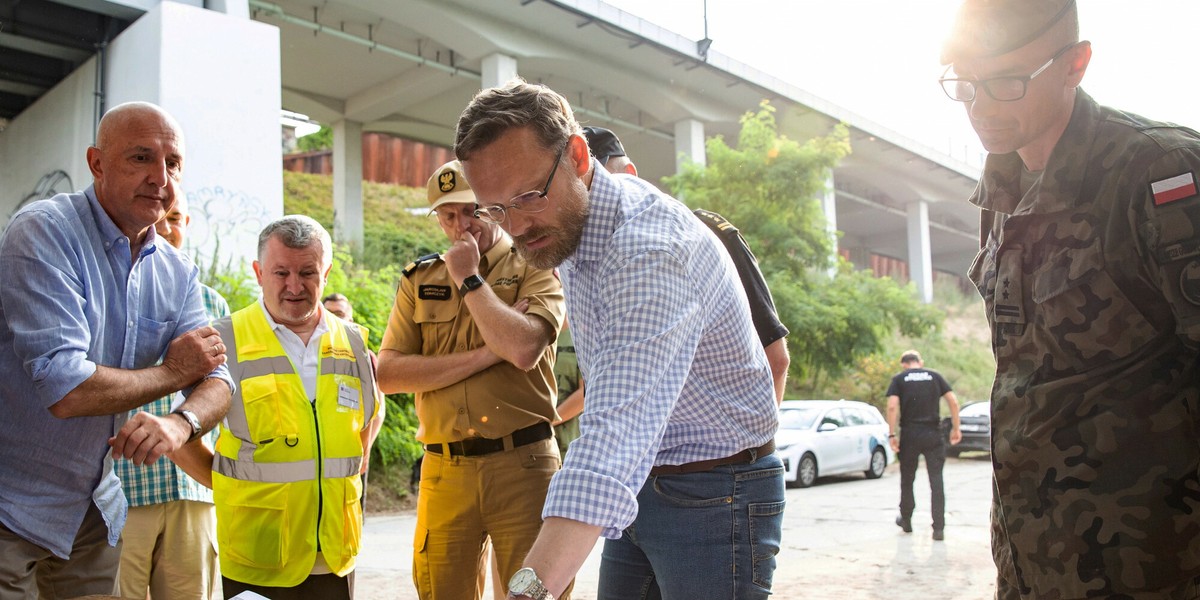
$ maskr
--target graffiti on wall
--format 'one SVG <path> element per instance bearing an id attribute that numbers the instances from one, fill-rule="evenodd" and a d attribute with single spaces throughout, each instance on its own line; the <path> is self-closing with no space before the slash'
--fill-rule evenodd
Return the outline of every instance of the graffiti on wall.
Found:
<path id="1" fill-rule="evenodd" d="M 238 265 L 240 261 L 248 264 L 254 257 L 258 234 L 267 223 L 270 217 L 262 201 L 239 190 L 228 189 L 221 186 L 211 186 L 188 191 L 187 196 L 192 218 L 188 243 L 202 263 L 209 264 L 215 259 L 222 264 Z"/>
<path id="2" fill-rule="evenodd" d="M 24 206 L 34 201 L 49 198 L 59 193 L 67 193 L 76 191 L 69 174 L 62 170 L 54 170 L 40 178 L 33 191 L 26 195 L 17 205 L 12 212 L 10 218 Z"/>

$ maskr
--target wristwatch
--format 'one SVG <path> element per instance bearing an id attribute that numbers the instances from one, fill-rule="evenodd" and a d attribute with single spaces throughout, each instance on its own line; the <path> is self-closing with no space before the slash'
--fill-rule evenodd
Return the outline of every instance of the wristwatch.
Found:
<path id="1" fill-rule="evenodd" d="M 462 284 L 459 289 L 460 295 L 464 296 L 469 292 L 479 288 L 485 284 L 485 282 L 477 273 L 464 279 Z"/>
<path id="2" fill-rule="evenodd" d="M 177 414 L 184 418 L 191 428 L 191 434 L 187 441 L 189 442 L 200 436 L 203 432 L 202 427 L 199 420 L 193 412 L 188 410 L 176 410 L 171 414 Z"/>
<path id="3" fill-rule="evenodd" d="M 517 571 L 510 579 L 508 585 L 510 596 L 525 596 L 535 600 L 554 600 L 554 598 L 548 591 L 532 568 L 526 567 Z"/>

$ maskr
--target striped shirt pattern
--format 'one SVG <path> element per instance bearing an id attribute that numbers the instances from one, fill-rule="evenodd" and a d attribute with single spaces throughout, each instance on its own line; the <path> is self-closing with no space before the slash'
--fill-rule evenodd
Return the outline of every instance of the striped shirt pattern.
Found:
<path id="1" fill-rule="evenodd" d="M 587 406 L 580 418 L 581 437 L 574 442 L 562 469 L 552 481 L 542 516 L 567 518 L 602 527 L 605 537 L 616 538 L 637 516 L 636 496 L 654 465 L 679 464 L 728 456 L 771 440 L 778 424 L 770 369 L 752 324 L 746 297 L 731 260 L 718 241 L 686 207 L 644 181 L 624 175 L 613 176 L 593 165 L 594 176 L 589 194 L 589 213 L 579 248 L 560 268 L 577 356 L 587 387 Z"/>
<path id="2" fill-rule="evenodd" d="M 114 469 L 120 480 L 130 507 L 146 506 L 181 500 L 189 500 L 212 503 L 212 491 L 194 480 L 164 456 L 151 464 L 139 467 L 123 457 L 114 461 Z M 201 294 L 206 312 L 211 321 L 231 314 L 225 299 L 209 286 L 201 284 Z M 175 394 L 152 401 L 139 409 L 130 412 L 130 417 L 140 410 L 158 416 L 164 416 L 170 413 Z M 215 442 L 219 428 L 215 428 L 204 436 L 204 443 L 211 448 Z"/>

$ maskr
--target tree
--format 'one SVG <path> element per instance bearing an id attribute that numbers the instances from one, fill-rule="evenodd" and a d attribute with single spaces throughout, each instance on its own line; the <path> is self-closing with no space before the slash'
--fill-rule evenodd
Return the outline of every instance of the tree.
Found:
<path id="1" fill-rule="evenodd" d="M 707 141 L 707 165 L 686 164 L 681 174 L 664 179 L 675 195 L 693 208 L 702 207 L 720 213 L 737 226 L 754 250 L 771 290 L 782 321 L 791 329 L 788 342 L 792 358 L 790 373 L 802 382 L 798 387 L 820 388 L 822 376 L 838 376 L 881 348 L 883 341 L 897 329 L 906 335 L 920 335 L 937 329 L 941 316 L 935 308 L 919 303 L 912 285 L 903 288 L 891 278 L 876 278 L 836 256 L 817 197 L 823 192 L 829 171 L 851 151 L 847 126 L 839 123 L 830 134 L 801 143 L 779 135 L 772 106 L 765 100 L 756 112 L 749 112 L 742 117 L 737 149 L 729 146 L 720 135 Z M 836 276 L 827 275 L 831 266 L 836 266 Z"/>
<path id="2" fill-rule="evenodd" d="M 301 152 L 309 152 L 325 150 L 331 150 L 333 146 L 333 136 L 332 129 L 326 125 L 322 125 L 318 131 L 303 137 L 297 138 L 297 150 Z"/>

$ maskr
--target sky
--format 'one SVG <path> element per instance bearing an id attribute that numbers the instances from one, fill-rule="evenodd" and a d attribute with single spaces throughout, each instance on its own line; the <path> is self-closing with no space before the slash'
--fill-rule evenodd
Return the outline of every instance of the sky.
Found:
<path id="1" fill-rule="evenodd" d="M 707 0 L 707 29 L 713 50 L 777 77 L 928 146 L 974 165 L 981 165 L 983 151 L 969 126 L 963 105 L 947 99 L 936 82 L 944 69 L 937 57 L 960 0 Z M 1092 41 L 1093 57 L 1081 87 L 1103 104 L 1152 118 L 1200 128 L 1200 81 L 1191 75 L 1197 50 L 1188 40 L 1200 21 L 1200 2 L 1193 0 L 1079 0 L 1081 38 Z M 694 40 L 705 38 L 704 0 L 603 0 L 608 3 Z"/>

